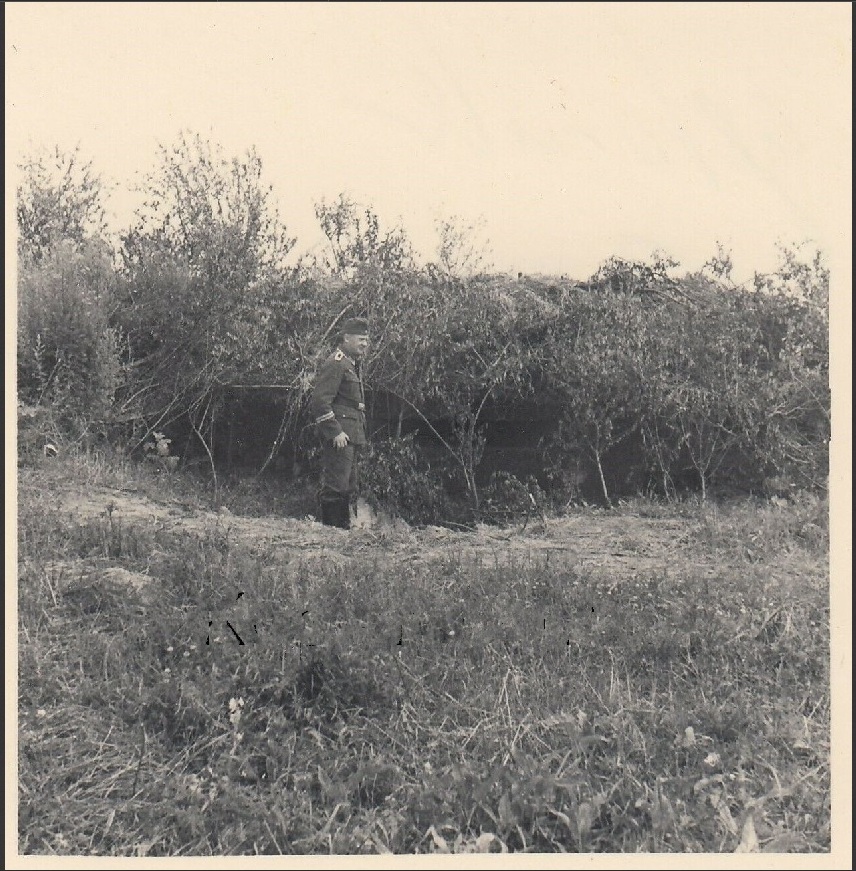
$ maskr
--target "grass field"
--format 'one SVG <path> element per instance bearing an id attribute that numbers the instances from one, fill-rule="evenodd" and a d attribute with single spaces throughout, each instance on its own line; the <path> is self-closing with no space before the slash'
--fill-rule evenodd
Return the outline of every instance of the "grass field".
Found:
<path id="1" fill-rule="evenodd" d="M 19 850 L 22 854 L 189 856 L 233 854 L 555 852 L 822 852 L 831 849 L 828 523 L 826 502 L 809 496 L 790 502 L 662 505 L 638 501 L 607 511 L 577 509 L 521 528 L 480 527 L 474 532 L 382 525 L 345 532 L 302 519 L 214 510 L 176 476 L 163 480 L 130 466 L 112 467 L 85 458 L 47 461 L 19 470 L 18 600 L 19 682 Z"/>

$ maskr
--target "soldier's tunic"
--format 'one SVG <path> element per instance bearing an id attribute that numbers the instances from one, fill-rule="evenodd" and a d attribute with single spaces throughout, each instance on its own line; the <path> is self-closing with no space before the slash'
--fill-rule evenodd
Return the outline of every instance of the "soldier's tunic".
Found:
<path id="1" fill-rule="evenodd" d="M 322 440 L 322 499 L 325 492 L 330 494 L 349 495 L 355 492 L 358 486 L 358 463 L 360 451 L 367 442 L 366 432 L 364 388 L 357 363 L 341 350 L 337 350 L 324 361 L 317 375 L 312 397 L 310 409 Z M 349 436 L 349 443 L 343 448 L 336 448 L 332 440 L 342 432 Z"/>

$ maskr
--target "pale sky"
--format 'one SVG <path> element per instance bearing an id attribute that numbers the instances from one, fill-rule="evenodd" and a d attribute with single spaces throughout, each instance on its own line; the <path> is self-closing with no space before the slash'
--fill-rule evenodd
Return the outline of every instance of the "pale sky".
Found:
<path id="1" fill-rule="evenodd" d="M 7 163 L 39 146 L 76 145 L 121 189 L 110 202 L 118 226 L 128 223 L 136 200 L 127 190 L 155 162 L 156 143 L 172 144 L 182 129 L 197 131 L 236 155 L 255 145 L 284 219 L 302 251 L 321 241 L 312 205 L 344 191 L 375 208 L 386 226 L 400 221 L 423 256 L 430 257 L 436 245 L 435 218 L 455 215 L 483 225 L 497 269 L 587 277 L 610 254 L 643 259 L 660 248 L 689 268 L 699 268 L 721 241 L 732 250 L 738 279 L 776 265 L 776 241 L 850 251 L 852 45 L 849 3 L 734 4 L 452 4 L 12 3 L 5 12 Z"/>

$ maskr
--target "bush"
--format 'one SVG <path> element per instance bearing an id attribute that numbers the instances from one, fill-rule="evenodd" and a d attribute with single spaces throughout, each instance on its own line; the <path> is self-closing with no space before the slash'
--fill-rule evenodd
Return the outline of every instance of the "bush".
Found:
<path id="1" fill-rule="evenodd" d="M 543 516 L 546 495 L 532 476 L 525 483 L 510 472 L 498 471 L 493 473 L 482 495 L 481 510 L 484 519 L 500 524 L 521 521 L 528 521 L 531 516 Z"/>
<path id="2" fill-rule="evenodd" d="M 450 504 L 442 483 L 436 476 L 414 443 L 413 433 L 398 439 L 391 439 L 378 446 L 372 445 L 368 448 L 362 468 L 362 493 L 370 503 L 413 524 L 437 524 L 449 518 Z"/>
<path id="3" fill-rule="evenodd" d="M 72 435 L 82 435 L 110 416 L 115 394 L 121 382 L 120 336 L 110 323 L 113 272 L 107 251 L 95 242 L 82 247 L 66 241 L 49 250 L 40 262 L 25 259 L 20 266 L 18 305 L 18 399 L 30 407 L 50 406 L 60 427 Z"/>

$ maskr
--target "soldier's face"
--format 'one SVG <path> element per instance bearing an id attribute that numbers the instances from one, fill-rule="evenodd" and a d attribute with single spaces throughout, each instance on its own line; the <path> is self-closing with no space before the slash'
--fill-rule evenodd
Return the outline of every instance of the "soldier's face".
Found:
<path id="1" fill-rule="evenodd" d="M 350 356 L 358 358 L 363 356 L 367 352 L 369 345 L 369 337 L 365 334 L 349 334 L 345 333 L 343 337 L 342 345 L 341 346 L 343 351 Z"/>

